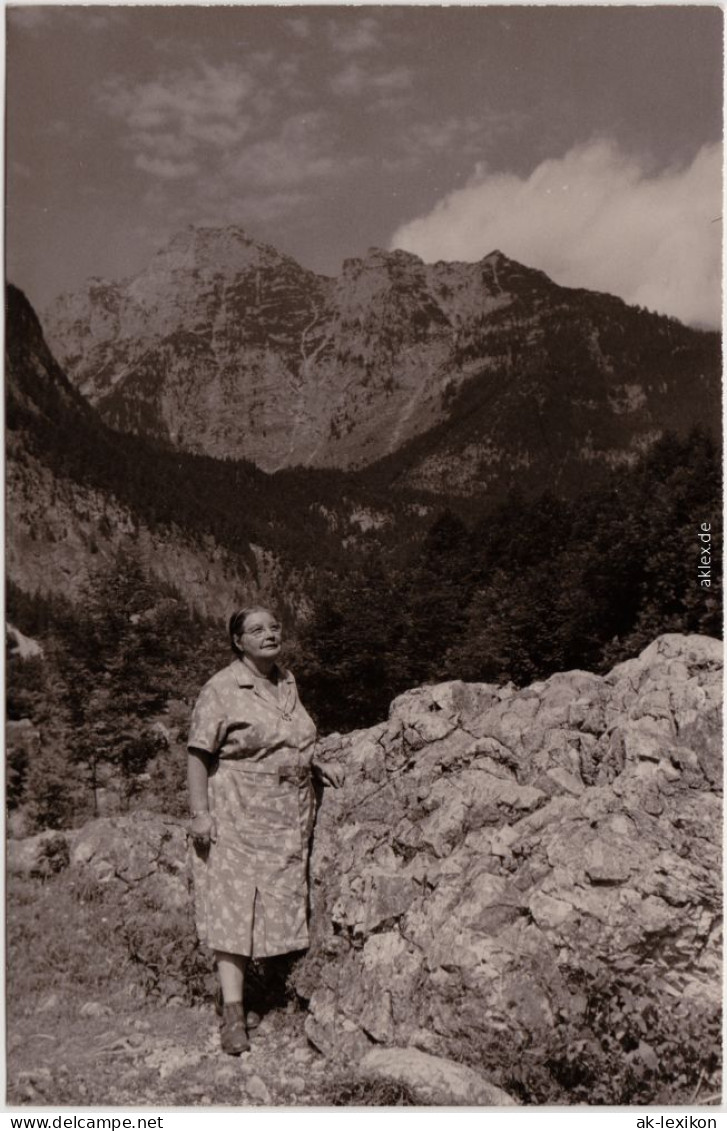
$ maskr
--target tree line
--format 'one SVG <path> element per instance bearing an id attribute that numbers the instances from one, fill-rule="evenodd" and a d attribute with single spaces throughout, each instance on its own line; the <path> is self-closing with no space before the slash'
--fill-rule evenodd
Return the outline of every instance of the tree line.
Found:
<path id="1" fill-rule="evenodd" d="M 470 526 L 449 510 L 439 516 L 404 568 L 391 570 L 381 558 L 372 557 L 350 572 L 320 576 L 314 616 L 301 629 L 297 667 L 299 681 L 321 727 L 330 730 L 367 726 L 385 717 L 392 696 L 422 683 L 454 679 L 522 685 L 574 667 L 602 673 L 621 660 L 636 654 L 662 632 L 692 632 L 721 636 L 721 462 L 715 443 L 697 428 L 684 440 L 668 434 L 632 469 L 615 470 L 602 487 L 570 502 L 548 493 L 531 500 L 514 493 L 490 515 Z M 704 519 L 712 524 L 712 576 L 709 588 L 699 585 L 699 525 Z"/>

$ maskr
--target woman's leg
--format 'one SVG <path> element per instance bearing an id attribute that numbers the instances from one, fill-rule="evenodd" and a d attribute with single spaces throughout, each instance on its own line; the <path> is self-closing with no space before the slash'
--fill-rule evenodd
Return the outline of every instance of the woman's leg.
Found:
<path id="1" fill-rule="evenodd" d="M 244 978 L 248 958 L 242 955 L 217 951 L 216 960 L 223 999 L 222 1022 L 220 1033 L 221 1045 L 224 1052 L 233 1055 L 238 1055 L 251 1049 L 247 1034 L 243 1004 Z"/>
<path id="2" fill-rule="evenodd" d="M 244 991 L 244 978 L 248 960 L 247 956 L 218 951 L 215 954 L 224 1004 L 242 1003 Z"/>

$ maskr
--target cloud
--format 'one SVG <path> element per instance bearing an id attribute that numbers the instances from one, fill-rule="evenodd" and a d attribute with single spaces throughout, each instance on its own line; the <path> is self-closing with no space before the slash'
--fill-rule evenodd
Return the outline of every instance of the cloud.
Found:
<path id="1" fill-rule="evenodd" d="M 239 223 L 253 227 L 281 222 L 295 212 L 299 212 L 312 198 L 304 193 L 294 192 L 276 192 L 254 193 L 226 200 L 207 216 L 203 216 L 201 220 L 195 217 L 195 222 L 203 225 L 216 226 L 222 222 Z"/>
<path id="2" fill-rule="evenodd" d="M 286 120 L 276 136 L 263 139 L 246 147 L 231 166 L 231 171 L 237 179 L 247 185 L 254 185 L 282 191 L 303 182 L 334 175 L 340 165 L 330 151 L 325 113 L 296 115 Z"/>
<path id="3" fill-rule="evenodd" d="M 515 111 L 497 111 L 481 107 L 476 115 L 454 116 L 437 120 L 413 122 L 409 125 L 405 133 L 397 141 L 396 157 L 385 161 L 386 166 L 393 171 L 397 169 L 415 168 L 424 161 L 428 161 L 432 158 L 450 154 L 459 162 L 468 157 L 474 158 L 483 153 L 500 135 L 515 135 L 525 121 L 525 115 Z"/>
<path id="4" fill-rule="evenodd" d="M 24 5 L 22 6 L 14 6 L 7 9 L 6 17 L 10 28 L 17 26 L 25 30 L 34 30 L 40 27 L 47 21 L 48 15 L 47 9 L 31 5 Z"/>
<path id="5" fill-rule="evenodd" d="M 443 152 L 451 148 L 455 144 L 460 144 L 478 135 L 481 131 L 482 127 L 479 119 L 474 117 L 460 118 L 451 117 L 438 122 L 420 122 L 414 124 L 406 141 L 407 148 L 418 153 L 423 152 Z"/>
<path id="6" fill-rule="evenodd" d="M 306 40 L 311 36 L 311 26 L 309 18 L 305 16 L 298 16 L 284 21 L 290 33 L 299 39 Z"/>
<path id="7" fill-rule="evenodd" d="M 164 159 L 179 159 L 189 157 L 195 149 L 195 142 L 193 138 L 177 133 L 150 129 L 149 131 L 137 130 L 127 144 L 129 148 L 142 151 L 142 155 L 146 156 L 150 153 L 157 157 Z"/>
<path id="8" fill-rule="evenodd" d="M 430 213 L 400 227 L 393 235 L 390 245 L 416 253 L 429 262 L 438 259 L 475 261 L 496 248 L 513 258 L 544 271 L 562 285 L 608 291 L 626 300 L 692 323 L 719 325 L 721 313 L 721 226 L 714 222 L 722 214 L 721 147 L 714 144 L 701 149 L 690 165 L 652 172 L 638 159 L 625 155 L 614 142 L 597 140 L 571 150 L 564 157 L 544 161 L 527 177 L 493 172 L 479 164 L 468 184 L 440 200 Z"/>
<path id="9" fill-rule="evenodd" d="M 327 29 L 329 41 L 335 50 L 345 55 L 357 54 L 376 49 L 381 45 L 381 31 L 379 21 L 373 17 L 354 18 L 353 23 L 336 20 L 329 21 Z"/>
<path id="10" fill-rule="evenodd" d="M 270 58 L 259 55 L 249 58 L 247 68 L 229 64 L 218 66 L 204 64 L 194 70 L 172 71 L 146 83 L 131 83 L 123 77 L 109 80 L 101 94 L 102 107 L 124 127 L 121 142 L 133 155 L 133 167 L 149 175 L 170 181 L 193 177 L 204 168 L 205 176 L 212 178 L 228 173 L 256 130 L 264 129 L 269 121 L 276 95 L 255 72 L 270 69 Z"/>
<path id="11" fill-rule="evenodd" d="M 54 21 L 63 20 L 65 26 L 74 26 L 80 31 L 101 32 L 116 26 L 125 19 L 123 13 L 116 8 L 103 9 L 98 7 L 92 8 L 72 9 L 63 4 L 45 4 L 41 5 L 31 4 L 24 4 L 7 8 L 7 17 L 9 26 L 17 26 L 26 30 L 34 31 Z"/>
<path id="12" fill-rule="evenodd" d="M 165 78 L 135 85 L 128 85 L 118 80 L 109 84 L 105 96 L 105 100 L 111 112 L 127 121 L 130 126 L 142 128 L 172 124 L 186 126 L 216 118 L 231 119 L 239 113 L 244 100 L 250 94 L 253 84 L 251 78 L 246 72 L 228 65 L 218 68 L 204 64 L 201 74 L 176 73 Z"/>
<path id="13" fill-rule="evenodd" d="M 86 9 L 78 13 L 77 20 L 85 29 L 92 31 L 104 31 L 115 27 L 123 18 L 123 13 L 118 11 L 118 9 L 112 9 L 108 11 L 102 11 L 97 8 L 93 10 Z"/>
<path id="14" fill-rule="evenodd" d="M 177 162 L 167 159 L 147 157 L 142 154 L 137 156 L 134 163 L 137 168 L 162 178 L 171 180 L 192 176 L 200 170 L 195 162 Z"/>
<path id="15" fill-rule="evenodd" d="M 200 65 L 193 69 L 170 70 L 149 81 L 135 84 L 123 76 L 108 81 L 101 95 L 103 108 L 121 126 L 117 142 L 129 152 L 133 169 L 158 185 L 161 196 L 154 194 L 148 200 L 173 199 L 186 192 L 189 209 L 222 216 L 231 211 L 239 217 L 244 200 L 246 217 L 266 222 L 290 213 L 325 187 L 352 175 L 362 160 L 341 150 L 338 119 L 326 108 L 302 112 L 297 108 L 306 104 L 296 94 L 297 61 L 275 60 L 269 55 L 248 52 L 242 65 Z M 386 76 L 380 76 L 379 89 L 386 90 Z"/>
<path id="16" fill-rule="evenodd" d="M 413 74 L 409 67 L 399 66 L 386 70 L 375 70 L 366 67 L 356 61 L 352 61 L 339 71 L 331 80 L 331 89 L 336 95 L 355 96 L 374 94 L 386 95 L 407 90 L 412 86 Z"/>

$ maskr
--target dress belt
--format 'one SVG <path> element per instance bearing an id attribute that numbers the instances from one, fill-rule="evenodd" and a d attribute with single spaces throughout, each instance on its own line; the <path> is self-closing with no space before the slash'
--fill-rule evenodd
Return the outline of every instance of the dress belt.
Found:
<path id="1" fill-rule="evenodd" d="M 286 781 L 301 784 L 308 782 L 311 777 L 311 768 L 307 766 L 299 766 L 295 764 L 282 765 L 272 770 L 260 768 L 255 763 L 246 765 L 239 759 L 223 759 L 219 760 L 228 764 L 234 764 L 235 772 L 245 773 L 255 776 L 265 776 L 276 778 L 278 782 Z"/>

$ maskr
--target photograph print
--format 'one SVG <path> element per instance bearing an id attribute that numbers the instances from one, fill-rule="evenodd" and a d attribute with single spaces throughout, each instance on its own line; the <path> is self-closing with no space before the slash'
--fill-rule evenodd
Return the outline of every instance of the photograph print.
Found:
<path id="1" fill-rule="evenodd" d="M 6 408 L 5 449 L 7 1105 L 16 1108 L 683 1106 L 706 1116 L 722 1102 L 722 451 L 721 368 L 723 13 L 719 5 L 6 5 Z"/>

